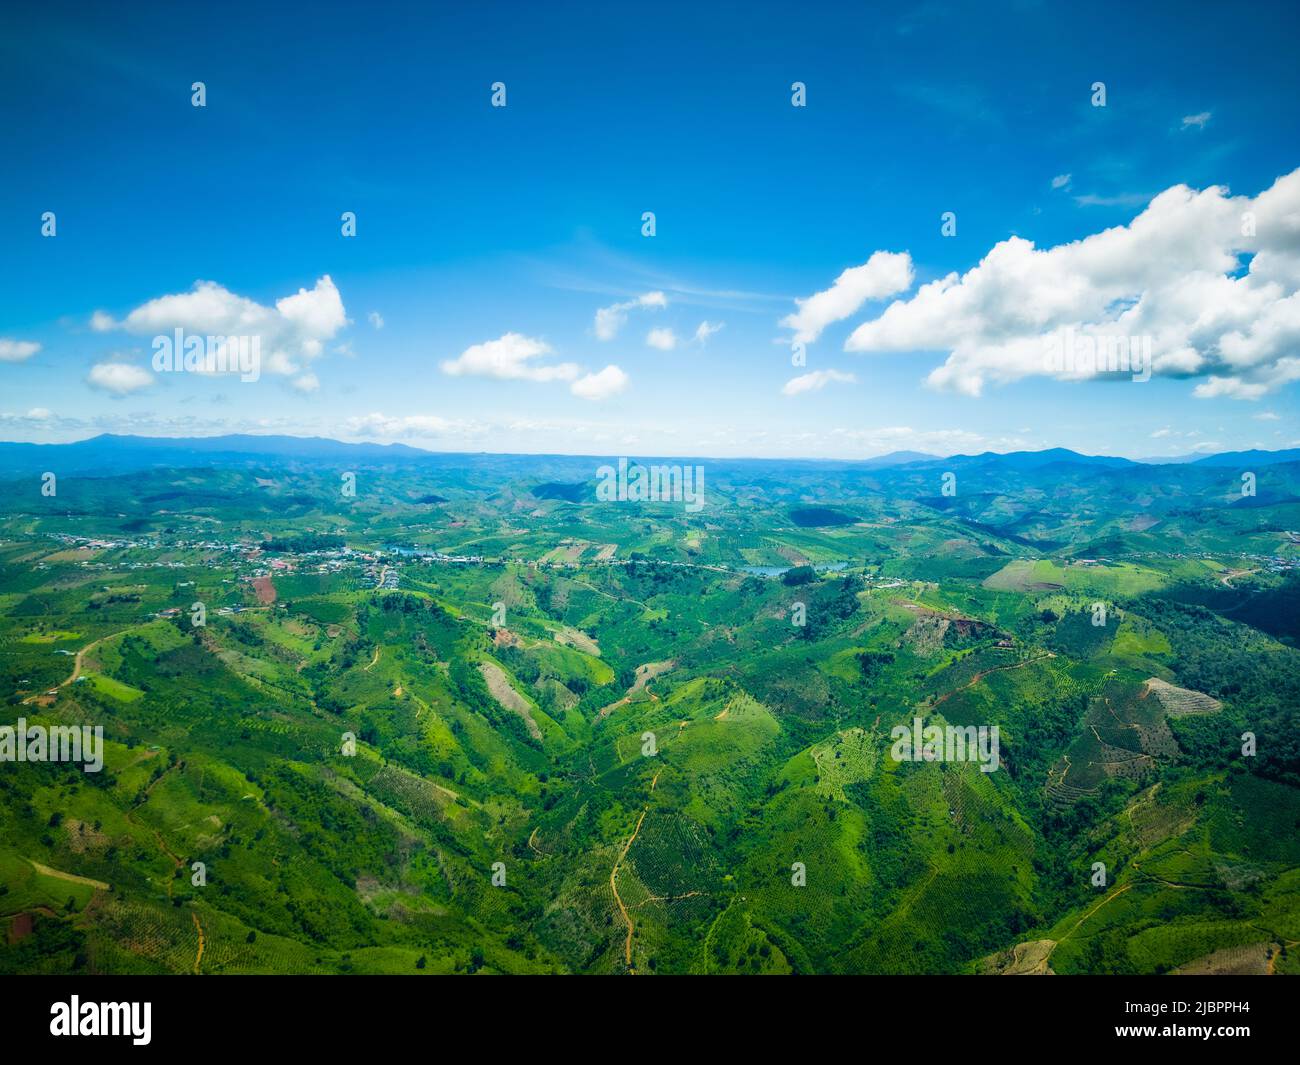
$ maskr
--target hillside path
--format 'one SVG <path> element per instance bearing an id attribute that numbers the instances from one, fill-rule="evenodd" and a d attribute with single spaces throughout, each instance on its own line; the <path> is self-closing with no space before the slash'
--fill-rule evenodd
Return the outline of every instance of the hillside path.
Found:
<path id="1" fill-rule="evenodd" d="M 84 656 L 101 643 L 105 641 L 128 631 L 132 626 L 100 637 L 88 644 L 76 653 L 72 672 L 68 678 L 54 687 L 56 691 L 76 681 L 81 675 L 84 665 Z M 29 704 L 47 693 L 43 691 L 32 695 L 22 701 L 24 705 Z"/>

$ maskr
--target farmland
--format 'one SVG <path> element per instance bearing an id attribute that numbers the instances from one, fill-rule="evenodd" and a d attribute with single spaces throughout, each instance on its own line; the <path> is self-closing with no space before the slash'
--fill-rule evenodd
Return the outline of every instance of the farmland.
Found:
<path id="1" fill-rule="evenodd" d="M 277 973 L 818 973 L 1295 971 L 1300 938 L 1300 652 L 1285 604 L 1296 602 L 1300 464 L 1270 466 L 1271 506 L 1232 508 L 1215 469 L 1142 467 L 1094 486 L 1084 464 L 1062 469 L 986 463 L 953 505 L 936 504 L 938 472 L 919 463 L 869 471 L 758 463 L 711 467 L 706 507 L 597 502 L 591 460 L 483 456 L 358 465 L 356 498 L 340 496 L 337 471 L 272 453 L 237 461 L 68 474 L 52 506 L 28 470 L 10 462 L 0 503 L 0 722 L 103 727 L 104 771 L 41 761 L 0 762 L 0 972 Z M 960 762 L 892 759 L 890 730 L 923 722 L 1000 730 L 998 771 Z M 1137 497 L 1168 500 L 1134 523 Z"/>

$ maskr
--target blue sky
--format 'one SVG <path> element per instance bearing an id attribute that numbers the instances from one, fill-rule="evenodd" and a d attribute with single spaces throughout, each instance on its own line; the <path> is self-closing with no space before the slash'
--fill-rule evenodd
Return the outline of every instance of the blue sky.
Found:
<path id="1" fill-rule="evenodd" d="M 0 55 L 0 438 L 67 441 L 104 431 L 170 435 L 271 431 L 411 443 L 440 450 L 863 457 L 897 449 L 949 452 L 1058 446 L 1134 457 L 1300 444 L 1300 221 L 1300 97 L 1295 4 L 1190 5 L 1163 17 L 1119 5 L 815 5 L 689 5 L 615 11 L 608 5 L 421 5 L 276 11 L 265 6 L 32 6 L 8 15 Z M 153 336 L 224 319 L 254 323 L 278 358 L 253 382 L 150 371 Z M 1069 380 L 1039 371 L 1038 345 L 1066 323 L 1153 337 L 1155 374 L 1143 383 L 1115 374 Z M 794 321 L 800 305 L 879 252 L 901 257 L 856 274 Z M 616 332 L 596 327 L 598 310 L 632 302 Z M 800 320 L 810 335 L 803 367 L 790 359 Z M 356 212 L 357 236 L 340 235 L 342 212 Z M 207 107 L 191 106 L 192 82 L 206 83 Z M 56 213 L 57 236 L 40 235 L 45 211 Z M 806 84 L 806 107 L 791 106 L 793 82 Z M 956 235 L 941 235 L 943 212 L 956 214 Z M 656 235 L 641 235 L 644 211 L 655 212 Z M 1106 106 L 1094 106 L 1094 82 L 1105 82 Z M 508 105 L 490 106 L 498 80 Z M 1246 212 L 1258 231 L 1238 236 Z"/>

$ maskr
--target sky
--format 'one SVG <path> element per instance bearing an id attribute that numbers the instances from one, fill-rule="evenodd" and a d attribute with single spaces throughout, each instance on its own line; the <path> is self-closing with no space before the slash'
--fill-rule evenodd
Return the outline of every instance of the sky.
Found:
<path id="1" fill-rule="evenodd" d="M 403 443 L 432 450 L 593 454 L 864 458 L 902 449 L 944 454 L 1057 447 L 1137 458 L 1300 444 L 1300 16 L 1295 3 L 1185 4 L 1172 16 L 1126 4 L 692 4 L 254 5 L 7 5 L 0 21 L 0 439 L 59 443 L 107 432 L 162 436 L 275 433 Z M 184 335 L 257 337 L 258 376 L 156 370 L 157 338 Z M 1132 338 L 1133 372 L 1093 372 L 1083 346 Z"/>

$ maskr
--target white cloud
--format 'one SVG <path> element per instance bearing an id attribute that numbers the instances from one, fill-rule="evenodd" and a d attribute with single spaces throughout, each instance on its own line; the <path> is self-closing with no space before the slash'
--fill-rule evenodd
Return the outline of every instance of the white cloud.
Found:
<path id="1" fill-rule="evenodd" d="M 368 320 L 374 329 L 381 330 L 385 327 L 385 321 L 380 313 L 373 311 L 368 314 Z"/>
<path id="2" fill-rule="evenodd" d="M 612 340 L 626 321 L 628 310 L 643 308 L 662 309 L 669 304 L 664 292 L 656 291 L 644 294 L 634 299 L 614 304 L 597 310 L 594 321 L 594 331 L 597 339 L 604 341 Z"/>
<path id="3" fill-rule="evenodd" d="M 867 301 L 886 298 L 909 288 L 914 280 L 910 254 L 876 251 L 864 265 L 844 270 L 836 279 L 830 288 L 805 299 L 795 299 L 799 310 L 782 319 L 781 325 L 795 330 L 795 342 L 813 342 L 827 326 L 852 315 Z"/>
<path id="4" fill-rule="evenodd" d="M 442 361 L 441 368 L 444 373 L 454 376 L 482 376 L 503 379 L 513 379 L 537 381 L 572 380 L 580 374 L 579 366 L 572 363 L 538 365 L 530 360 L 553 353 L 551 348 L 544 341 L 511 332 L 497 339 L 468 347 L 457 359 Z"/>
<path id="5" fill-rule="evenodd" d="M 938 455 L 971 454 L 994 449 L 1006 451 L 1022 449 L 1026 442 L 1015 435 L 990 438 L 974 432 L 960 429 L 920 430 L 904 425 L 874 428 L 835 428 L 824 434 L 832 444 L 831 453 L 855 455 L 861 457 L 874 456 L 896 451 L 916 451 Z"/>
<path id="6" fill-rule="evenodd" d="M 1043 249 L 1018 236 L 999 242 L 966 274 L 953 273 L 924 285 L 854 330 L 844 347 L 857 352 L 948 352 L 946 361 L 926 378 L 931 386 L 978 396 L 988 382 L 1003 383 L 1054 373 L 1046 357 L 1049 340 L 1067 327 L 1090 336 L 1150 337 L 1154 375 L 1206 378 L 1193 392 L 1198 397 L 1256 398 L 1300 376 L 1300 237 L 1300 170 L 1295 170 L 1255 197 L 1233 196 L 1220 186 L 1197 191 L 1180 184 L 1158 195 L 1134 220 L 1077 241 Z M 1242 235 L 1244 213 L 1252 212 L 1257 235 Z M 1254 254 L 1243 272 L 1241 256 Z"/>
<path id="7" fill-rule="evenodd" d="M 1249 383 L 1235 377 L 1223 377 L 1212 374 L 1206 381 L 1199 384 L 1193 389 L 1193 394 L 1198 398 L 1210 399 L 1217 398 L 1226 398 L 1242 400 L 1257 400 L 1267 392 L 1266 386 L 1259 383 Z"/>
<path id="8" fill-rule="evenodd" d="M 320 386 L 320 382 L 316 374 L 312 372 L 307 372 L 295 378 L 291 383 L 293 388 L 300 392 L 307 394 L 317 392 Z"/>
<path id="9" fill-rule="evenodd" d="M 331 338 L 348 323 L 340 296 L 330 277 L 326 275 L 310 290 L 300 288 L 297 294 L 276 300 L 276 308 L 285 319 L 297 326 L 307 339 L 303 343 L 314 345 L 318 354 L 322 340 Z"/>
<path id="10" fill-rule="evenodd" d="M 678 339 L 671 328 L 656 328 L 649 331 L 646 338 L 647 345 L 659 350 L 670 351 L 676 348 Z"/>
<path id="11" fill-rule="evenodd" d="M 792 396 L 807 392 L 821 390 L 828 384 L 833 382 L 844 383 L 856 383 L 857 379 L 854 374 L 833 370 L 818 370 L 791 379 L 782 388 L 783 395 Z"/>
<path id="12" fill-rule="evenodd" d="M 24 361 L 39 351 L 41 347 L 39 343 L 28 341 L 22 341 L 5 338 L 0 338 L 0 362 L 19 362 Z"/>
<path id="13" fill-rule="evenodd" d="M 1263 411 L 1252 416 L 1255 420 L 1268 421 L 1275 421 L 1280 420 L 1280 416 L 1272 411 Z"/>
<path id="14" fill-rule="evenodd" d="M 430 415 L 392 416 L 374 412 L 367 415 L 350 417 L 345 424 L 349 436 L 375 436 L 389 438 L 437 435 L 454 429 L 453 423 L 441 417 Z"/>
<path id="15" fill-rule="evenodd" d="M 621 392 L 625 389 L 629 379 L 627 374 L 616 365 L 609 365 L 597 373 L 590 373 L 571 384 L 571 392 L 578 397 L 593 401 L 601 401 Z"/>
<path id="16" fill-rule="evenodd" d="M 1213 116 L 1208 111 L 1182 117 L 1182 128 L 1185 129 L 1192 127 L 1203 129 L 1211 118 Z"/>
<path id="17" fill-rule="evenodd" d="M 712 323 L 706 320 L 701 322 L 697 328 L 693 338 L 695 342 L 703 344 L 713 335 L 719 332 L 723 328 L 725 323 Z"/>
<path id="18" fill-rule="evenodd" d="M 91 369 L 86 382 L 93 388 L 119 396 L 125 396 L 151 386 L 154 382 L 153 374 L 139 367 L 125 363 L 108 362 L 95 364 Z"/>
<path id="19" fill-rule="evenodd" d="M 1070 172 L 1052 177 L 1051 186 L 1054 189 L 1068 188 L 1070 184 L 1072 176 Z"/>
<path id="20" fill-rule="evenodd" d="M 92 315 L 90 321 L 90 326 L 93 331 L 100 332 L 106 332 L 118 328 L 118 323 L 108 314 L 101 310 L 96 310 Z"/>
<path id="21" fill-rule="evenodd" d="M 1123 193 L 1114 195 L 1083 194 L 1074 197 L 1075 203 L 1081 206 L 1122 207 L 1139 206 L 1148 202 L 1152 198 L 1144 193 Z"/>
<path id="22" fill-rule="evenodd" d="M 309 363 L 322 355 L 324 342 L 333 338 L 348 322 L 340 294 L 329 275 L 322 276 L 312 289 L 300 289 L 297 293 L 277 300 L 273 308 L 237 295 L 212 281 L 197 281 L 191 291 L 152 299 L 129 313 L 123 321 L 115 322 L 101 311 L 92 316 L 92 327 L 102 331 L 116 327 L 137 335 L 163 335 L 177 328 L 199 336 L 259 336 L 263 368 L 273 373 L 289 376 L 300 373 L 303 363 Z"/>

